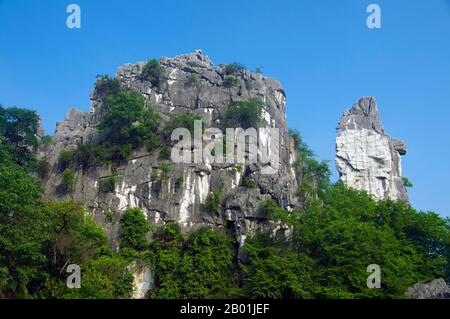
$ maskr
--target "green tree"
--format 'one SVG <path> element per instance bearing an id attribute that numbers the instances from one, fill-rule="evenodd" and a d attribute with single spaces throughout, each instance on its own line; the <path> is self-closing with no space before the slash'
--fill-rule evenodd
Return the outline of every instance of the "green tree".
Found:
<path id="1" fill-rule="evenodd" d="M 65 289 L 65 293 L 63 293 L 63 298 L 74 299 L 119 299 L 121 298 L 128 299 L 132 297 L 133 289 L 133 276 L 127 269 L 127 261 L 114 254 L 102 256 L 96 259 L 91 260 L 81 267 L 82 275 L 82 280 L 81 289 Z"/>
<path id="2" fill-rule="evenodd" d="M 331 172 L 328 165 L 328 162 L 324 161 L 317 161 L 314 153 L 303 140 L 299 132 L 295 130 L 289 130 L 289 135 L 293 138 L 295 147 L 296 148 L 297 158 L 293 165 L 296 172 L 299 183 L 298 195 L 303 203 L 303 209 L 306 209 L 311 206 L 317 204 L 317 201 L 323 201 L 326 193 L 330 186 L 330 182 Z"/>
<path id="3" fill-rule="evenodd" d="M 75 186 L 75 172 L 71 169 L 66 169 L 63 173 L 61 179 L 61 181 L 58 187 L 58 190 L 62 193 L 67 193 L 72 192 Z"/>
<path id="4" fill-rule="evenodd" d="M 44 179 L 46 179 L 48 176 L 51 170 L 51 166 L 48 161 L 45 158 L 40 160 L 37 163 L 37 171 L 39 178 Z"/>
<path id="5" fill-rule="evenodd" d="M 103 193 L 109 193 L 114 192 L 115 188 L 115 177 L 113 176 L 111 176 L 100 180 L 99 183 L 99 191 Z"/>
<path id="6" fill-rule="evenodd" d="M 29 169 L 34 168 L 35 164 L 35 153 L 38 145 L 37 132 L 39 124 L 39 117 L 36 112 L 25 109 L 15 107 L 7 108 L 3 108 L 0 104 L 0 143 L 8 148 L 12 159 L 19 165 L 25 166 Z"/>
<path id="7" fill-rule="evenodd" d="M 98 75 L 96 79 L 95 85 L 95 89 L 97 93 L 103 96 L 117 95 L 120 91 L 121 90 L 120 83 L 117 79 L 109 77 L 108 75 Z"/>
<path id="8" fill-rule="evenodd" d="M 289 299 L 310 298 L 313 296 L 313 260 L 304 254 L 300 254 L 295 251 L 291 245 L 284 240 L 275 240 L 267 234 L 261 233 L 257 233 L 254 237 L 249 239 L 244 246 L 248 261 L 242 265 L 243 282 L 241 290 L 242 296 L 248 298 L 281 299 L 291 298 Z"/>
<path id="9" fill-rule="evenodd" d="M 249 100 L 241 102 L 234 102 L 227 107 L 222 115 L 222 123 L 224 128 L 240 127 L 245 129 L 250 128 L 257 128 L 261 125 L 262 117 L 263 102 L 256 98 L 250 98 Z"/>
<path id="10" fill-rule="evenodd" d="M 180 263 L 180 274 L 182 285 L 181 294 L 183 298 L 191 299 L 198 298 L 225 298 L 229 297 L 232 290 L 236 285 L 237 279 L 236 273 L 234 270 L 234 252 L 232 248 L 232 242 L 227 235 L 218 231 L 207 228 L 202 228 L 196 231 L 191 232 L 184 246 Z"/>
<path id="11" fill-rule="evenodd" d="M 158 113 L 150 107 L 145 107 L 145 101 L 142 95 L 133 91 L 131 92 L 121 92 L 114 96 L 109 96 L 107 100 L 108 108 L 102 118 L 99 126 L 99 130 L 107 135 L 107 143 L 111 146 L 119 146 L 119 148 L 129 145 L 133 148 L 141 147 L 146 140 L 154 137 L 155 133 L 158 129 L 160 118 Z"/>
<path id="12" fill-rule="evenodd" d="M 64 170 L 68 168 L 71 164 L 74 156 L 74 151 L 70 149 L 64 149 L 62 150 L 61 150 L 58 156 L 58 161 L 61 169 Z"/>
<path id="13" fill-rule="evenodd" d="M 69 200 L 70 201 L 46 201 L 44 207 L 46 217 L 51 222 L 48 227 L 49 237 L 45 246 L 45 251 L 51 265 L 51 269 L 55 269 L 58 274 L 62 272 L 69 263 L 81 264 L 86 262 L 93 258 L 98 248 L 102 245 L 106 244 L 106 237 L 102 228 L 93 221 L 88 215 L 81 203 Z"/>
<path id="14" fill-rule="evenodd" d="M 164 79 L 164 68 L 159 64 L 161 63 L 157 60 L 153 59 L 146 63 L 143 69 L 141 74 L 142 78 L 148 80 L 155 86 L 160 86 L 160 85 Z"/>
<path id="15" fill-rule="evenodd" d="M 226 298 L 232 296 L 237 283 L 237 274 L 234 268 L 234 253 L 231 239 L 227 235 L 215 230 L 204 228 L 191 232 L 186 241 L 182 236 L 179 225 L 175 223 L 169 223 L 156 232 L 151 246 L 152 258 L 155 274 L 155 288 L 151 293 L 151 298 Z"/>
<path id="16" fill-rule="evenodd" d="M 169 119 L 164 127 L 163 132 L 164 137 L 166 141 L 171 141 L 171 135 L 173 131 L 178 128 L 185 128 L 189 130 L 193 136 L 194 132 L 194 127 L 195 121 L 199 121 L 203 119 L 200 115 L 196 114 L 188 113 L 190 114 L 170 114 Z"/>
<path id="17" fill-rule="evenodd" d="M 249 256 L 248 263 L 243 264 L 245 296 L 258 295 L 257 291 L 262 290 L 260 297 L 278 298 L 285 296 L 283 284 L 289 281 L 276 279 L 281 270 L 272 270 L 265 265 L 287 265 L 282 268 L 288 270 L 288 265 L 296 265 L 291 259 L 296 258 L 312 268 L 308 271 L 312 285 L 302 285 L 306 294 L 295 294 L 290 297 L 341 298 L 404 298 L 407 287 L 424 280 L 445 276 L 448 272 L 449 223 L 435 214 L 418 212 L 403 202 L 376 201 L 366 193 L 351 189 L 339 183 L 326 191 L 321 205 L 313 205 L 301 213 L 295 210 L 289 212 L 281 208 L 273 201 L 268 201 L 262 206 L 268 218 L 290 225 L 293 232 L 290 240 L 270 238 L 263 240 L 259 238 L 249 239 L 244 247 Z M 368 275 L 367 266 L 372 264 L 380 265 L 382 274 L 382 289 L 367 289 L 366 282 Z M 264 293 L 265 285 L 257 286 L 258 282 L 267 282 L 269 278 L 273 278 L 269 289 Z M 271 248 L 272 252 L 254 254 Z M 272 263 L 278 256 L 282 259 Z M 293 277 L 302 278 L 303 274 Z M 261 250 L 255 250 L 255 245 Z"/>
<path id="18" fill-rule="evenodd" d="M 128 209 L 123 215 L 120 221 L 119 240 L 121 249 L 128 248 L 138 251 L 142 251 L 148 246 L 148 242 L 146 236 L 150 229 L 150 227 L 144 216 L 143 212 L 137 208 Z"/>
<path id="19" fill-rule="evenodd" d="M 179 224 L 171 222 L 158 229 L 155 233 L 153 242 L 151 244 L 150 248 L 152 252 L 152 263 L 155 274 L 155 288 L 151 292 L 150 297 L 154 299 L 174 299 L 181 298 L 182 279 L 179 275 L 179 265 L 181 254 L 181 249 L 184 241 Z"/>
<path id="20" fill-rule="evenodd" d="M 40 184 L 36 179 L 28 175 L 24 169 L 14 164 L 7 164 L 3 163 L 0 167 L 0 298 L 21 297 L 27 297 L 30 292 L 30 284 L 42 277 L 43 271 L 41 267 L 45 262 L 46 258 L 42 251 L 42 244 L 46 238 L 45 225 L 45 219 L 40 208 L 39 201 L 42 191 Z"/>

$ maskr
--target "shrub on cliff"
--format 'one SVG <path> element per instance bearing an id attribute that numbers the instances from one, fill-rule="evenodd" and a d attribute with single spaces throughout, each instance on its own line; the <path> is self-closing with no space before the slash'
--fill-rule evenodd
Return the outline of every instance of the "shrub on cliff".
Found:
<path id="1" fill-rule="evenodd" d="M 163 68 L 158 60 L 152 59 L 146 63 L 142 71 L 141 75 L 143 79 L 148 80 L 155 86 L 159 86 L 162 82 L 164 78 L 164 70 Z"/>
<path id="2" fill-rule="evenodd" d="M 68 193 L 72 191 L 73 191 L 75 184 L 75 173 L 71 168 L 70 170 L 69 168 L 64 171 L 62 175 L 60 185 L 59 183 L 58 190 L 62 193 Z"/>
<path id="3" fill-rule="evenodd" d="M 257 128 L 261 125 L 262 117 L 262 110 L 264 105 L 262 101 L 256 98 L 251 98 L 246 101 L 234 102 L 227 107 L 223 113 L 221 122 L 224 128 L 236 128 L 240 127 L 244 129 L 251 128 Z"/>
<path id="4" fill-rule="evenodd" d="M 295 150 L 297 154 L 297 160 L 294 162 L 293 167 L 301 182 L 299 186 L 298 195 L 303 205 L 302 209 L 306 209 L 309 206 L 313 205 L 315 201 L 323 199 L 327 190 L 329 189 L 331 173 L 327 161 L 318 161 L 315 157 L 314 153 L 303 140 L 299 132 L 295 130 L 289 130 L 289 134 L 294 141 Z"/>
<path id="5" fill-rule="evenodd" d="M 46 179 L 48 176 L 51 170 L 51 167 L 48 161 L 44 158 L 44 159 L 38 161 L 37 164 L 37 173 L 40 179 Z"/>
<path id="6" fill-rule="evenodd" d="M 106 143 L 109 145 L 130 145 L 134 148 L 142 146 L 146 140 L 153 137 L 158 129 L 160 118 L 159 113 L 154 110 L 150 107 L 146 107 L 144 97 L 135 91 L 129 92 L 121 92 L 115 96 L 109 96 L 107 100 L 108 108 L 101 120 L 99 127 L 100 132 L 106 133 L 107 138 Z"/>
<path id="7" fill-rule="evenodd" d="M 61 169 L 64 170 L 70 166 L 72 162 L 74 155 L 74 151 L 70 149 L 64 149 L 62 150 L 61 150 L 58 156 L 58 161 Z"/>
<path id="8" fill-rule="evenodd" d="M 193 137 L 194 131 L 194 127 L 195 121 L 199 121 L 203 118 L 197 114 L 189 113 L 187 114 L 170 114 L 169 119 L 165 126 L 163 130 L 163 134 L 166 141 L 171 141 L 171 136 L 174 129 L 180 128 L 184 128 L 189 130 Z"/>
<path id="9" fill-rule="evenodd" d="M 210 192 L 207 196 L 204 203 L 206 210 L 212 213 L 217 213 L 221 207 L 222 203 L 222 196 L 221 191 L 217 190 L 216 191 Z"/>
<path id="10" fill-rule="evenodd" d="M 246 69 L 244 65 L 238 62 L 233 62 L 235 63 L 227 64 L 225 67 L 225 74 L 229 75 L 239 73 L 245 70 Z"/>
<path id="11" fill-rule="evenodd" d="M 119 81 L 117 79 L 109 77 L 108 75 L 98 75 L 95 84 L 95 89 L 97 93 L 103 96 L 116 95 L 120 92 L 121 89 Z"/>
<path id="12" fill-rule="evenodd" d="M 109 193 L 114 192 L 115 188 L 115 178 L 114 176 L 110 176 L 99 181 L 99 191 L 103 193 Z"/>

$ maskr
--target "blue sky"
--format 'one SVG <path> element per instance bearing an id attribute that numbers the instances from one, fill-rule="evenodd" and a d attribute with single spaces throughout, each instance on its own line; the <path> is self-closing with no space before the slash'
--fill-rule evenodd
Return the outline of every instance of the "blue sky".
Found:
<path id="1" fill-rule="evenodd" d="M 415 185 L 409 192 L 413 205 L 419 209 L 436 211 L 445 216 L 450 216 L 449 168 L 450 148 L 450 0 L 413 1 L 399 0 L 349 0 L 271 1 L 231 0 L 223 1 L 201 0 L 160 1 L 78 0 L 66 1 L 0 0 L 0 103 L 6 106 L 16 105 L 36 110 L 42 115 L 47 133 L 53 134 L 56 121 L 63 119 L 67 111 L 72 107 L 89 110 L 89 93 L 97 74 L 113 74 L 120 65 L 162 56 L 173 56 L 202 48 L 215 64 L 239 61 L 252 70 L 261 65 L 265 74 L 278 80 L 284 85 L 287 95 L 288 126 L 299 130 L 320 159 L 329 160 L 334 171 L 334 155 L 336 126 L 343 112 L 362 96 L 373 94 L 377 99 L 385 127 L 390 135 L 405 140 L 410 152 L 403 160 L 404 173 Z M 382 29 L 372 31 L 366 27 L 366 8 L 371 3 L 379 4 L 382 10 Z M 71 2 L 81 6 L 82 29 L 74 31 L 66 27 L 66 8 Z"/>

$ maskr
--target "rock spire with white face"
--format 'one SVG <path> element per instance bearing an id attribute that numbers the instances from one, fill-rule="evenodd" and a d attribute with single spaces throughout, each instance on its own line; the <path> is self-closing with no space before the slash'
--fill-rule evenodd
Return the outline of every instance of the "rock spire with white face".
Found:
<path id="1" fill-rule="evenodd" d="M 379 200 L 386 199 L 408 201 L 408 197 L 402 176 L 401 160 L 400 156 L 405 155 L 407 151 L 406 145 L 402 141 L 390 138 L 386 133 L 381 122 L 375 98 L 371 97 L 363 97 L 350 109 L 345 112 L 339 124 L 336 142 L 336 164 L 342 181 L 348 186 L 360 190 L 364 190 Z"/>

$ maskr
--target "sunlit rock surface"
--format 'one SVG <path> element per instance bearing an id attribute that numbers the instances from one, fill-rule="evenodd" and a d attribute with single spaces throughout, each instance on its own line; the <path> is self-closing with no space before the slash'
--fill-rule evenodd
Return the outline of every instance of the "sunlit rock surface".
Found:
<path id="1" fill-rule="evenodd" d="M 366 191 L 377 199 L 387 199 L 409 201 L 402 177 L 401 156 L 406 154 L 407 150 L 406 146 L 402 141 L 390 138 L 386 133 L 381 122 L 376 102 L 373 97 L 363 97 L 350 109 L 345 112 L 339 124 L 336 142 L 336 164 L 342 181 L 347 185 L 353 188 Z"/>
<path id="2" fill-rule="evenodd" d="M 284 90 L 279 82 L 257 73 L 242 69 L 236 75 L 237 85 L 228 88 L 223 82 L 227 76 L 225 65 L 216 66 L 199 50 L 193 53 L 170 58 L 161 58 L 160 63 L 164 70 L 164 85 L 156 86 L 140 76 L 145 62 L 124 65 L 119 68 L 116 75 L 122 89 L 137 91 L 145 97 L 147 105 L 155 108 L 162 117 L 162 126 L 170 114 L 193 113 L 201 115 L 205 127 L 214 127 L 220 124 L 220 115 L 233 101 L 244 101 L 254 96 L 264 102 L 263 127 L 280 129 L 280 144 L 272 146 L 280 150 L 280 165 L 276 173 L 271 175 L 262 174 L 263 165 L 247 165 L 242 167 L 232 164 L 173 164 L 168 180 L 159 181 L 154 178 L 160 164 L 157 153 L 150 153 L 144 148 L 135 150 L 127 162 L 113 169 L 108 165 L 76 170 L 76 182 L 74 192 L 66 196 L 84 202 L 97 223 L 102 224 L 107 231 L 110 246 L 117 249 L 117 244 L 120 216 L 126 209 L 137 207 L 142 209 L 148 220 L 159 226 L 172 220 L 178 222 L 185 232 L 203 226 L 226 229 L 235 233 L 237 242 L 243 242 L 245 234 L 260 228 L 276 229 L 277 225 L 267 220 L 260 208 L 261 201 L 271 197 L 283 207 L 294 207 L 298 200 L 296 195 L 297 181 L 291 165 L 295 160 L 292 139 L 288 137 L 285 112 L 286 100 Z M 90 96 L 91 104 L 90 112 L 83 112 L 73 109 L 69 111 L 65 120 L 59 122 L 52 143 L 40 149 L 40 157 L 48 160 L 52 167 L 51 175 L 45 182 L 46 196 L 60 199 L 64 197 L 56 191 L 61 179 L 61 173 L 58 169 L 58 154 L 63 149 L 74 149 L 81 143 L 95 143 L 102 140 L 96 128 L 105 110 L 101 94 L 94 89 Z M 218 188 L 222 190 L 223 203 L 218 213 L 208 212 L 203 205 L 207 195 Z M 115 175 L 115 191 L 103 194 L 99 189 L 100 180 Z M 243 187 L 242 182 L 244 177 L 250 177 L 256 181 L 256 188 Z M 189 80 L 196 76 L 198 81 L 194 86 Z"/>

